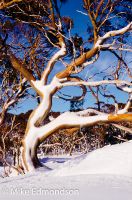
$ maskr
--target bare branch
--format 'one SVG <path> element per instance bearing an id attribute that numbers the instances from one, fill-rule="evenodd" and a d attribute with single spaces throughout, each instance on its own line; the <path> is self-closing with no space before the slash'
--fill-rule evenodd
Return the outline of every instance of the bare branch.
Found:
<path id="1" fill-rule="evenodd" d="M 132 134 L 132 129 L 125 127 L 121 125 L 112 123 L 112 125 L 119 129 L 120 129 L 131 134 Z"/>
<path id="2" fill-rule="evenodd" d="M 20 72 L 21 72 L 24 77 L 30 82 L 31 82 L 31 80 L 35 81 L 35 78 L 34 77 L 29 71 L 26 67 L 27 66 L 24 66 L 22 62 L 19 60 L 10 52 L 9 55 L 9 57 L 13 67 Z"/>
<path id="3" fill-rule="evenodd" d="M 11 6 L 16 3 L 22 2 L 24 0 L 12 0 L 7 3 L 3 2 L 5 1 L 3 0 L 2 1 L 0 4 L 0 9 L 4 9 Z"/>

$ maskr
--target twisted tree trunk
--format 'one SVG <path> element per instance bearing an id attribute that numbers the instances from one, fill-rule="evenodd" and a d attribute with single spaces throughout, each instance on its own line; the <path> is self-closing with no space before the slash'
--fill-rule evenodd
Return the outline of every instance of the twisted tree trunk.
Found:
<path id="1" fill-rule="evenodd" d="M 96 87 L 105 84 L 114 84 L 123 91 L 132 94 L 132 88 L 129 86 L 132 86 L 132 83 L 124 80 L 109 80 L 95 81 L 91 82 L 83 81 L 79 78 L 71 77 L 71 75 L 75 73 L 76 66 L 80 66 L 81 70 L 85 69 L 83 68 L 97 60 L 90 61 L 86 63 L 87 59 L 91 59 L 98 54 L 101 49 L 108 49 L 114 44 L 104 44 L 105 41 L 111 37 L 121 35 L 131 30 L 132 22 L 125 27 L 119 30 L 109 31 L 103 36 L 98 38 L 91 50 L 88 51 L 79 57 L 74 60 L 74 61 L 67 65 L 66 69 L 60 72 L 55 76 L 53 78 L 51 82 L 47 85 L 47 79 L 53 68 L 55 64 L 58 60 L 66 55 L 66 45 L 63 36 L 58 32 L 59 47 L 60 49 L 52 56 L 47 65 L 42 75 L 40 80 L 35 80 L 34 76 L 29 72 L 28 67 L 23 65 L 15 56 L 10 53 L 10 60 L 14 68 L 23 74 L 23 75 L 30 83 L 32 87 L 40 97 L 41 101 L 37 108 L 33 111 L 29 118 L 27 125 L 25 136 L 23 140 L 22 155 L 22 165 L 25 171 L 25 172 L 35 170 L 35 168 L 42 166 L 37 157 L 37 147 L 50 135 L 56 131 L 61 128 L 71 128 L 75 127 L 78 128 L 84 126 L 90 126 L 100 122 L 107 123 L 111 122 L 128 121 L 132 121 L 132 114 L 127 112 L 131 104 L 132 96 L 131 94 L 129 99 L 126 105 L 122 110 L 118 110 L 114 113 L 109 114 L 107 113 L 102 113 L 95 110 L 90 109 L 79 112 L 74 113 L 70 112 L 63 113 L 58 117 L 44 126 L 40 126 L 42 121 L 44 120 L 50 111 L 52 103 L 52 98 L 55 92 L 61 88 L 67 86 L 87 86 Z M 89 116 L 88 113 L 94 113 L 94 116 Z"/>
<path id="2" fill-rule="evenodd" d="M 37 149 L 39 145 L 40 144 L 50 135 L 61 128 L 71 128 L 75 127 L 79 128 L 83 126 L 90 126 L 96 124 L 100 122 L 108 123 L 112 122 L 131 121 L 132 121 L 132 115 L 131 113 L 127 113 L 127 109 L 123 109 L 118 111 L 118 113 L 107 114 L 91 109 L 86 110 L 78 112 L 66 112 L 62 114 L 52 121 L 47 124 L 43 126 L 38 126 L 43 119 L 46 118 L 47 114 L 48 114 L 51 107 L 51 102 L 52 96 L 56 91 L 57 90 L 64 86 L 68 84 L 68 82 L 64 83 L 60 81 L 55 77 L 49 85 L 43 86 L 43 82 L 41 81 L 36 81 L 33 83 L 37 90 L 37 91 L 41 90 L 41 102 L 37 108 L 33 111 L 29 118 L 28 122 L 25 136 L 23 140 L 22 159 L 22 163 L 25 170 L 26 171 L 30 171 L 34 170 L 42 165 L 37 157 Z M 84 83 L 91 85 L 91 84 L 96 85 L 97 83 L 102 85 L 102 81 L 98 82 Z M 89 113 L 93 113 L 96 115 L 92 116 L 89 116 Z M 69 82 L 69 84 L 71 84 L 72 85 L 73 84 Z M 126 104 L 126 108 L 128 107 Z M 113 81 L 110 82 L 113 83 Z M 130 103 L 129 101 L 128 104 Z"/>

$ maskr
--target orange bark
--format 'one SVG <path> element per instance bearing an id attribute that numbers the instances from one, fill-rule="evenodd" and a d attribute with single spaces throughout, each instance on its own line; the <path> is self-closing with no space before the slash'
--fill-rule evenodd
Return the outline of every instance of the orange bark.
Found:
<path id="1" fill-rule="evenodd" d="M 127 113 L 129 114 L 120 114 L 114 115 L 110 114 L 108 118 L 108 121 L 119 122 L 125 121 L 129 121 L 132 122 L 132 113 Z"/>
<path id="2" fill-rule="evenodd" d="M 69 75 L 73 73 L 72 72 L 75 68 L 77 66 L 81 65 L 87 61 L 87 59 L 89 59 L 96 55 L 96 54 L 98 51 L 98 47 L 93 47 L 91 50 L 85 53 L 76 59 L 68 65 L 66 69 L 61 72 L 60 71 L 57 75 L 58 78 L 65 78 L 69 76 L 71 76 Z"/>

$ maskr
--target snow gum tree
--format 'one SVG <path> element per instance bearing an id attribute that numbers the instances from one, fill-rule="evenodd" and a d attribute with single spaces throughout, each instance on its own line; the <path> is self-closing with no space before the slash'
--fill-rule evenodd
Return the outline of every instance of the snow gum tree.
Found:
<path id="1" fill-rule="evenodd" d="M 39 97 L 40 101 L 37 107 L 31 114 L 28 120 L 22 147 L 21 152 L 21 167 L 24 172 L 32 171 L 41 166 L 42 166 L 37 156 L 37 147 L 50 135 L 62 128 L 77 130 L 81 127 L 86 126 L 91 126 L 98 123 L 108 123 L 112 122 L 116 123 L 126 121 L 132 121 L 132 113 L 130 112 L 132 95 L 131 70 L 129 64 L 124 57 L 124 52 L 128 52 L 130 56 L 131 48 L 130 43 L 132 27 L 131 16 L 131 1 L 113 0 L 115 1 L 103 0 L 94 1 L 88 0 L 80 0 L 80 10 L 72 10 L 81 16 L 86 17 L 88 21 L 87 34 L 87 40 L 78 34 L 72 34 L 72 30 L 75 22 L 68 16 L 63 16 L 61 9 L 63 4 L 70 6 L 71 1 L 53 0 L 29 0 L 1 0 L 0 5 L 1 14 L 0 18 L 13 25 L 13 31 L 8 32 L 8 40 L 5 44 L 7 48 L 7 55 L 13 68 L 17 71 L 21 73 L 22 77 L 28 81 Z M 74 100 L 82 100 L 85 96 L 87 92 L 94 98 L 98 108 L 89 106 L 86 110 L 75 112 L 65 112 L 45 125 L 41 125 L 43 121 L 47 116 L 51 110 L 53 95 L 63 88 L 72 87 L 73 85 L 82 89 L 82 95 L 73 97 Z M 115 67 L 112 64 L 99 72 L 100 66 L 98 66 L 98 73 L 94 72 L 90 73 L 91 66 L 101 65 L 97 62 L 103 52 L 109 53 L 104 56 L 114 55 L 117 61 Z M 120 108 L 118 104 L 123 100 L 111 92 L 108 91 L 113 88 L 126 94 L 127 100 L 123 108 Z M 103 108 L 109 98 L 113 104 L 115 108 L 113 112 L 107 112 Z M 15 33 L 16 44 L 15 48 L 9 43 Z M 58 64 L 61 65 L 58 72 Z M 87 70 L 87 77 L 84 76 Z M 100 80 L 97 75 L 97 74 L 100 74 Z M 3 38 L 4 33 L 1 33 Z"/>

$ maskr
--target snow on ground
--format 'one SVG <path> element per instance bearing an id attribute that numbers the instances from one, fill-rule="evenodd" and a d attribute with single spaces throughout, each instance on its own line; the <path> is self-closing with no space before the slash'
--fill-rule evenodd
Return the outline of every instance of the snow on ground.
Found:
<path id="1" fill-rule="evenodd" d="M 79 200 L 119 200 L 132 200 L 132 141 L 130 141 L 125 143 L 111 146 L 107 146 L 101 149 L 96 150 L 86 155 L 81 156 L 70 159 L 66 158 L 66 163 L 64 157 L 51 158 L 47 158 L 44 160 L 46 165 L 53 168 L 55 170 L 48 171 L 44 171 L 44 169 L 40 169 L 39 171 L 22 176 L 12 177 L 8 178 L 0 179 L 0 199 L 4 200 L 9 199 L 20 199 L 40 199 L 38 200 L 44 199 L 48 200 L 52 199 L 63 200 Z"/>
<path id="2" fill-rule="evenodd" d="M 82 157 L 81 155 L 80 159 L 77 159 L 75 163 L 69 161 L 68 163 L 64 164 L 63 169 L 61 166 L 60 170 L 58 170 L 54 173 L 57 175 L 62 176 L 66 176 L 82 174 L 111 174 L 128 176 L 132 176 L 132 141 L 129 142 L 111 146 L 107 146 L 103 148 L 96 150 Z"/>

